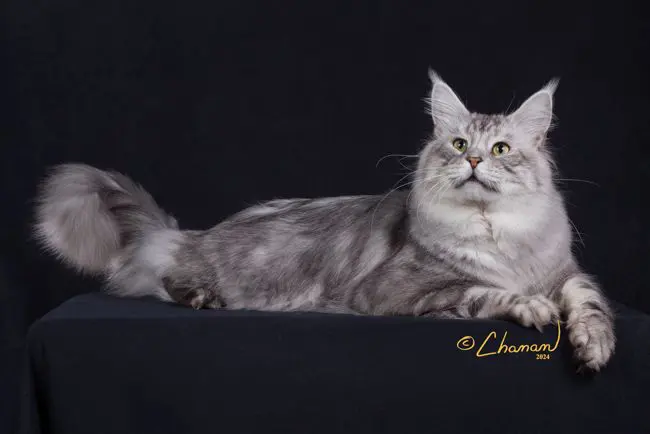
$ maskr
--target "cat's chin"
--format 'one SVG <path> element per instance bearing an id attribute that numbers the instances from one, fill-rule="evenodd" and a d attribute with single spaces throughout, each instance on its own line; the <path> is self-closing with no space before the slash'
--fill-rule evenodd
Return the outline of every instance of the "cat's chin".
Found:
<path id="1" fill-rule="evenodd" d="M 469 179 L 456 188 L 452 193 L 453 199 L 463 203 L 483 203 L 495 201 L 502 196 L 494 189 L 489 188 L 479 181 L 474 179 Z"/>

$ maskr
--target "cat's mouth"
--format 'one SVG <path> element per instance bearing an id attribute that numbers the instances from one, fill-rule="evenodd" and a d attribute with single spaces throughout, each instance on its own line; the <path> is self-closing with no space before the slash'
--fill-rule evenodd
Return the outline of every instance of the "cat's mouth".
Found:
<path id="1" fill-rule="evenodd" d="M 479 185 L 487 190 L 494 192 L 498 191 L 495 187 L 481 180 L 477 177 L 476 176 L 474 172 L 472 172 L 472 173 L 469 177 L 457 184 L 456 188 L 460 188 L 466 185 L 469 185 L 474 184 Z"/>

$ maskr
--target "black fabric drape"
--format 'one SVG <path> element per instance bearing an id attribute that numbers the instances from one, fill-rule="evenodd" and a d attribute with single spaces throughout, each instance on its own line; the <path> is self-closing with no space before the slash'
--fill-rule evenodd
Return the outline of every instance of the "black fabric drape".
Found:
<path id="1" fill-rule="evenodd" d="M 225 311 L 198 311 L 153 301 L 135 301 L 88 294 L 69 301 L 37 323 L 30 332 L 29 347 L 33 388 L 31 425 L 43 427 L 41 433 L 92 434 L 197 433 L 412 433 L 650 433 L 647 390 L 650 386 L 650 316 L 621 307 L 617 324 L 619 335 L 618 351 L 608 368 L 595 378 L 578 377 L 571 362 L 571 348 L 561 331 L 556 351 L 540 351 L 550 357 L 545 359 L 532 352 L 491 354 L 502 344 L 519 349 L 522 344 L 556 347 L 557 327 L 547 326 L 542 333 L 502 321 L 435 320 L 420 318 L 386 318 L 298 313 L 268 313 Z M 471 336 L 475 347 L 466 349 Z"/>

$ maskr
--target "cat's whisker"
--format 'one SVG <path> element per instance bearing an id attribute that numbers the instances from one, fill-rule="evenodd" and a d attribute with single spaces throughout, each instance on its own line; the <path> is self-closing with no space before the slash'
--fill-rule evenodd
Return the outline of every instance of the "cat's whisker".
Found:
<path id="1" fill-rule="evenodd" d="M 381 162 L 387 158 L 396 157 L 401 157 L 402 159 L 407 158 L 417 158 L 417 154 L 410 155 L 408 154 L 387 154 L 379 159 L 376 163 L 376 168 L 378 167 Z"/>
<path id="2" fill-rule="evenodd" d="M 424 197 L 432 196 L 432 202 L 435 201 L 439 194 L 441 194 L 442 190 L 446 190 L 448 188 L 447 183 L 452 184 L 447 177 L 441 177 L 442 179 L 439 180 L 430 187 L 427 191 Z M 421 207 L 426 203 L 422 200 L 418 205 L 416 209 L 416 215 L 417 219 L 421 222 L 420 219 L 420 215 Z M 439 205 L 439 200 L 435 203 Z"/>
<path id="3" fill-rule="evenodd" d="M 418 170 L 424 173 L 428 173 L 431 172 L 435 173 L 439 173 L 442 171 L 444 171 L 444 168 L 440 167 L 436 167 L 432 168 L 422 168 Z"/>
<path id="4" fill-rule="evenodd" d="M 505 111 L 506 114 L 510 112 L 510 109 L 515 99 L 515 94 L 513 93 L 512 97 Z"/>
<path id="5" fill-rule="evenodd" d="M 443 189 L 441 189 L 441 191 L 438 195 L 438 199 L 436 203 L 438 206 L 440 203 L 440 202 L 449 189 L 452 187 L 453 183 L 451 180 L 447 180 L 447 182 Z"/>
<path id="6" fill-rule="evenodd" d="M 413 171 L 413 169 L 412 168 L 405 165 L 402 161 L 404 159 L 398 159 L 398 164 L 403 168 L 409 171 Z"/>
<path id="7" fill-rule="evenodd" d="M 382 197 L 375 207 L 372 214 L 371 218 L 370 231 L 372 231 L 373 226 L 374 222 L 374 218 L 377 210 L 383 201 L 392 193 L 398 190 L 398 189 L 411 184 L 415 182 L 416 181 L 410 181 L 408 182 L 403 184 L 396 187 L 391 188 L 391 190 Z M 410 173 L 399 179 L 396 184 L 400 182 L 412 174 Z"/>
<path id="8" fill-rule="evenodd" d="M 430 191 L 435 188 L 436 183 L 428 189 L 425 195 L 419 199 L 416 209 L 416 218 L 421 225 L 423 223 L 420 219 L 420 210 L 424 202 L 424 200 Z"/>
<path id="9" fill-rule="evenodd" d="M 582 234 L 578 229 L 571 219 L 567 216 L 567 219 L 570 224 L 573 228 L 574 231 L 578 237 L 583 248 L 585 247 L 584 238 L 583 240 Z"/>
<path id="10" fill-rule="evenodd" d="M 448 174 L 439 174 L 441 175 L 437 175 L 424 178 L 423 181 L 429 182 L 443 178 L 447 178 L 449 177 Z"/>
<path id="11" fill-rule="evenodd" d="M 579 182 L 588 184 L 593 185 L 597 187 L 602 187 L 597 183 L 589 180 L 573 178 L 554 178 L 553 181 L 566 182 Z"/>

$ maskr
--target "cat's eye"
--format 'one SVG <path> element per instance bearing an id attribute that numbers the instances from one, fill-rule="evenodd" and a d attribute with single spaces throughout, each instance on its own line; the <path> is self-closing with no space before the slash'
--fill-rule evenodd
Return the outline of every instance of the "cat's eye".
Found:
<path id="1" fill-rule="evenodd" d="M 465 152 L 467 149 L 467 142 L 465 139 L 459 138 L 455 138 L 452 143 L 452 146 L 456 149 L 461 152 Z"/>
<path id="2" fill-rule="evenodd" d="M 498 142 L 493 145 L 492 150 L 493 151 L 491 151 L 493 155 L 498 156 L 504 155 L 510 151 L 510 147 L 507 143 L 503 142 Z"/>

